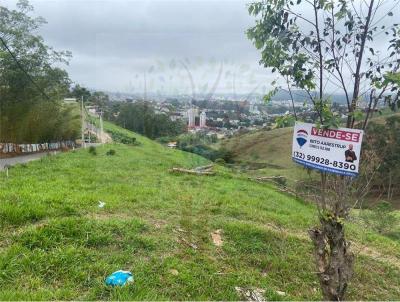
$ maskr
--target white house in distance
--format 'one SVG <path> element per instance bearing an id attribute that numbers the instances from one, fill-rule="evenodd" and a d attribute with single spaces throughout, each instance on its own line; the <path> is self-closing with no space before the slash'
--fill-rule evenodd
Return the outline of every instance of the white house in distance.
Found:
<path id="1" fill-rule="evenodd" d="M 166 145 L 170 148 L 175 149 L 177 146 L 177 142 L 170 142 Z"/>
<path id="2" fill-rule="evenodd" d="M 97 111 L 97 107 L 95 106 L 86 106 L 86 109 L 90 115 L 96 115 L 98 110 Z"/>

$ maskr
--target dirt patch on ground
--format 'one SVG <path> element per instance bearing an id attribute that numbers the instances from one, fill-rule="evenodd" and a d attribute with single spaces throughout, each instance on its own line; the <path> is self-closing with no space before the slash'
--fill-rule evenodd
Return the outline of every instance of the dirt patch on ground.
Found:
<path id="1" fill-rule="evenodd" d="M 395 267 L 400 270 L 400 260 L 397 258 L 391 255 L 384 254 L 377 250 L 364 245 L 359 244 L 355 242 L 351 242 L 352 244 L 352 248 L 353 252 L 357 255 L 360 255 L 367 256 L 375 260 L 385 262 Z"/>
<path id="2" fill-rule="evenodd" d="M 128 213 L 111 213 L 103 212 L 105 213 L 98 212 L 96 213 L 92 213 L 85 216 L 86 217 L 91 219 L 100 221 L 116 219 L 121 220 L 129 220 L 133 218 L 135 218 L 135 216 L 127 214 Z"/>

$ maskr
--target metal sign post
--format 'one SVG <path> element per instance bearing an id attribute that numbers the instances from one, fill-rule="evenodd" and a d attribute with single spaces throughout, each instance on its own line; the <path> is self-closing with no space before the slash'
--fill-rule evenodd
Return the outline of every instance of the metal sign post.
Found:
<path id="1" fill-rule="evenodd" d="M 81 120 L 82 124 L 81 131 L 81 138 L 83 147 L 86 148 L 85 138 L 84 135 L 85 125 L 84 110 L 83 95 L 81 98 Z"/>

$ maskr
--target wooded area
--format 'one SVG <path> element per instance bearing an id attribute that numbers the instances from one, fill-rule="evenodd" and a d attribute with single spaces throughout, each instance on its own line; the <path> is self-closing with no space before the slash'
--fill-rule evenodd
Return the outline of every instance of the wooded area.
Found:
<path id="1" fill-rule="evenodd" d="M 80 131 L 79 112 L 77 106 L 64 104 L 62 100 L 68 95 L 71 82 L 66 71 L 56 66 L 67 63 L 71 54 L 67 52 L 59 52 L 46 45 L 42 37 L 36 34 L 38 28 L 45 23 L 45 19 L 30 17 L 33 9 L 26 1 L 19 1 L 16 10 L 10 10 L 4 7 L 0 7 L 0 133 L 0 142 L 9 143 L 40 143 L 75 139 Z"/>

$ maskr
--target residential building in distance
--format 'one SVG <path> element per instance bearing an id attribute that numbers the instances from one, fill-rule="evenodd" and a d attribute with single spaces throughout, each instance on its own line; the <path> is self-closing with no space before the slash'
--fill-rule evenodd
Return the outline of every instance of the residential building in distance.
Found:
<path id="1" fill-rule="evenodd" d="M 196 112 L 194 108 L 189 108 L 188 113 L 188 128 L 194 128 L 195 126 L 195 122 Z"/>
<path id="2" fill-rule="evenodd" d="M 206 113 L 204 110 L 200 115 L 200 128 L 205 128 L 206 126 L 206 120 L 207 118 Z"/>

